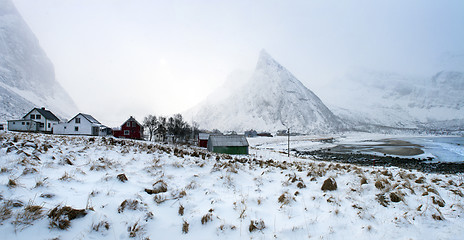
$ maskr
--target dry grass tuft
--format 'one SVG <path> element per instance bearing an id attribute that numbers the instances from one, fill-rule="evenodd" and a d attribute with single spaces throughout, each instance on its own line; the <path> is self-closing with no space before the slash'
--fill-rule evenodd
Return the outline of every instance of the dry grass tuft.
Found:
<path id="1" fill-rule="evenodd" d="M 128 227 L 127 231 L 129 232 L 129 236 L 130 238 L 134 238 L 136 237 L 144 234 L 144 230 L 143 226 L 140 225 L 138 221 L 133 225 Z"/>
<path id="2" fill-rule="evenodd" d="M 155 194 L 167 192 L 168 188 L 167 189 L 167 185 L 163 180 L 159 180 L 153 184 L 153 189 L 145 189 L 145 193 L 146 192 L 149 194 Z"/>
<path id="3" fill-rule="evenodd" d="M 445 206 L 445 202 L 441 197 L 437 196 L 432 196 L 432 202 L 440 207 L 444 207 Z"/>
<path id="4" fill-rule="evenodd" d="M 99 159 L 91 163 L 90 171 L 97 171 L 104 170 L 108 168 L 112 168 L 113 164 L 110 160 L 100 157 Z"/>
<path id="5" fill-rule="evenodd" d="M 390 200 L 393 202 L 399 202 L 403 200 L 401 194 L 396 192 L 391 192 L 389 196 L 390 196 Z"/>
<path id="6" fill-rule="evenodd" d="M 157 195 L 155 195 L 154 200 L 157 204 L 160 204 L 166 201 L 167 201 L 167 199 L 165 195 L 159 194 Z"/>
<path id="7" fill-rule="evenodd" d="M 185 220 L 184 219 L 182 226 L 182 231 L 185 235 L 186 234 L 189 232 L 189 223 Z"/>
<path id="8" fill-rule="evenodd" d="M 15 229 L 19 226 L 25 227 L 33 224 L 33 222 L 43 217 L 43 208 L 42 206 L 34 205 L 31 201 L 25 206 L 24 211 L 18 213 L 15 220 L 11 223 L 15 226 Z"/>
<path id="9" fill-rule="evenodd" d="M 360 181 L 360 183 L 361 185 L 368 184 L 367 178 L 366 177 L 362 177 Z"/>
<path id="10" fill-rule="evenodd" d="M 281 206 L 286 205 L 288 205 L 290 202 L 295 200 L 293 196 L 291 196 L 288 192 L 284 192 L 283 194 L 279 196 L 278 201 L 281 205 Z"/>
<path id="11" fill-rule="evenodd" d="M 260 231 L 266 228 L 265 224 L 263 220 L 251 220 L 250 223 L 249 227 L 249 231 L 250 233 L 257 230 L 261 230 Z"/>
<path id="12" fill-rule="evenodd" d="M 184 207 L 181 203 L 179 206 L 178 213 L 181 217 L 182 216 L 184 215 Z"/>
<path id="13" fill-rule="evenodd" d="M 128 179 L 124 173 L 120 174 L 118 174 L 117 177 L 118 180 L 122 182 L 124 182 L 128 181 Z"/>
<path id="14" fill-rule="evenodd" d="M 137 210 L 139 206 L 139 201 L 137 200 L 127 200 L 127 199 L 123 201 L 118 208 L 118 213 L 120 213 L 124 212 L 125 209 L 133 210 Z"/>
<path id="15" fill-rule="evenodd" d="M 384 194 L 377 194 L 376 197 L 376 199 L 382 206 L 387 207 L 389 204 L 387 199 L 386 199 Z"/>
<path id="16" fill-rule="evenodd" d="M 50 222 L 49 224 L 50 228 L 57 228 L 63 230 L 67 229 L 70 225 L 70 221 L 74 219 L 83 217 L 87 215 L 85 209 L 73 209 L 72 207 L 66 206 L 62 207 L 59 205 L 53 209 L 49 212 L 48 217 L 50 218 Z"/>
<path id="17" fill-rule="evenodd" d="M 110 229 L 110 224 L 106 221 L 101 221 L 96 224 L 93 223 L 91 227 L 92 227 L 92 230 L 98 232 L 102 231 L 106 231 Z"/>
<path id="18" fill-rule="evenodd" d="M 12 216 L 12 209 L 11 211 L 12 206 L 8 206 L 10 205 L 4 203 L 0 208 L 0 224 L 4 221 L 8 219 Z"/>
<path id="19" fill-rule="evenodd" d="M 326 191 L 333 191 L 337 189 L 337 184 L 334 178 L 330 177 L 331 178 L 326 179 L 323 184 L 321 188 L 321 190 Z"/>
<path id="20" fill-rule="evenodd" d="M 202 225 L 206 224 L 207 222 L 212 221 L 212 214 L 211 212 L 206 214 L 201 218 L 201 221 Z"/>
<path id="21" fill-rule="evenodd" d="M 59 178 L 59 180 L 64 181 L 69 181 L 73 179 L 73 176 L 72 176 L 65 171 L 64 175 L 63 176 Z"/>
<path id="22" fill-rule="evenodd" d="M 18 182 L 17 184 L 16 179 L 12 179 L 10 178 L 7 184 L 7 185 L 9 188 L 13 188 L 18 186 Z"/>

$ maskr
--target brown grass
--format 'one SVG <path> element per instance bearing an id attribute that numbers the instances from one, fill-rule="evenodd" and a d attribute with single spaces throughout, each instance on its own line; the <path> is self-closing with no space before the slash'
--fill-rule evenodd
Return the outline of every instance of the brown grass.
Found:
<path id="1" fill-rule="evenodd" d="M 62 207 L 58 205 L 49 212 L 48 215 L 50 222 L 49 224 L 50 228 L 57 228 L 63 230 L 67 229 L 70 225 L 70 221 L 74 219 L 79 218 L 86 216 L 87 213 L 86 213 L 85 209 L 73 209 L 72 207 L 66 206 Z"/>
<path id="2" fill-rule="evenodd" d="M 24 211 L 19 212 L 16 216 L 16 218 L 12 223 L 15 227 L 15 229 L 19 227 L 25 228 L 24 227 L 34 224 L 33 223 L 33 222 L 43 217 L 43 206 L 33 205 L 32 201 L 31 201 L 25 206 Z"/>
<path id="3" fill-rule="evenodd" d="M 185 220 L 184 219 L 182 226 L 182 231 L 185 235 L 186 234 L 189 232 L 189 223 Z"/>
<path id="4" fill-rule="evenodd" d="M 202 226 L 203 225 L 207 223 L 207 222 L 212 221 L 212 213 L 208 213 L 204 215 L 201 219 Z"/>
<path id="5" fill-rule="evenodd" d="M 181 216 L 185 215 L 184 214 L 184 207 L 181 203 L 178 210 L 178 214 Z"/>
<path id="6" fill-rule="evenodd" d="M 265 224 L 263 220 L 251 220 L 250 223 L 249 227 L 249 231 L 250 233 L 257 230 L 261 230 L 260 231 L 266 228 Z"/>
<path id="7" fill-rule="evenodd" d="M 12 215 L 12 209 L 11 211 L 12 206 L 10 206 L 7 204 L 3 204 L 0 208 L 0 223 L 1 223 L 6 220 L 10 218 Z"/>
<path id="8" fill-rule="evenodd" d="M 101 221 L 96 224 L 93 223 L 91 227 L 92 227 L 92 230 L 98 232 L 102 231 L 106 231 L 110 229 L 110 224 L 106 221 Z"/>
<path id="9" fill-rule="evenodd" d="M 140 225 L 138 221 L 133 225 L 128 227 L 127 231 L 129 232 L 129 236 L 130 238 L 134 238 L 136 237 L 144 234 L 144 230 L 143 226 Z"/>
<path id="10" fill-rule="evenodd" d="M 139 206 L 139 201 L 137 200 L 127 200 L 127 199 L 123 201 L 118 208 L 118 213 L 121 213 L 125 211 L 125 209 L 133 210 L 137 210 Z"/>

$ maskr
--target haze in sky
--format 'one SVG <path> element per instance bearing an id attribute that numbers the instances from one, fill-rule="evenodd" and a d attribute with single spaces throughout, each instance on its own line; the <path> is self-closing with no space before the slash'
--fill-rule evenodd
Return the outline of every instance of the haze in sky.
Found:
<path id="1" fill-rule="evenodd" d="M 57 79 L 69 93 L 82 112 L 91 114 L 105 124 L 115 127 L 132 115 L 141 121 L 146 114 L 167 115 L 185 111 L 204 99 L 225 81 L 229 74 L 237 70 L 252 70 L 255 66 L 259 52 L 263 48 L 315 93 L 325 96 L 330 95 L 330 86 L 350 69 L 360 68 L 428 76 L 445 67 L 452 67 L 456 59 L 464 59 L 464 1 L 369 1 L 365 0 L 347 1 L 220 1 L 82 0 L 13 0 L 16 6 L 39 40 L 41 45 L 54 64 Z"/>

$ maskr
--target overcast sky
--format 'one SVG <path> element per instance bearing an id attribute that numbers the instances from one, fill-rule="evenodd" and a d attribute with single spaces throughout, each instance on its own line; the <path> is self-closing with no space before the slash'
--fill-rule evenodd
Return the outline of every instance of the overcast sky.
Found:
<path id="1" fill-rule="evenodd" d="M 288 69 L 309 88 L 317 94 L 326 96 L 334 79 L 353 67 L 410 74 L 428 75 L 440 69 L 440 63 L 453 56 L 464 57 L 464 0 L 450 1 L 370 1 L 219 1 L 87 0 L 13 0 L 20 12 L 35 34 L 54 65 L 57 79 L 72 97 L 81 111 L 93 115 L 102 122 L 109 125 L 118 125 L 132 114 L 140 120 L 147 114 L 166 115 L 184 111 L 197 104 L 224 82 L 229 74 L 237 69 L 250 70 L 254 68 L 260 50 L 264 48 L 279 62 Z"/>

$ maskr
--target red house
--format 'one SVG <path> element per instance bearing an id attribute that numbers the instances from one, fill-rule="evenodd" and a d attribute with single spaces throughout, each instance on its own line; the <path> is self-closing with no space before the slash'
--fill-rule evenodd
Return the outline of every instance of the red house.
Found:
<path id="1" fill-rule="evenodd" d="M 119 138 L 139 139 L 143 139 L 143 126 L 131 116 L 128 120 L 123 123 L 119 129 L 113 131 L 113 136 Z"/>
<path id="2" fill-rule="evenodd" d="M 198 138 L 198 146 L 200 147 L 207 148 L 208 141 L 209 137 L 210 134 L 206 133 L 199 133 Z"/>

